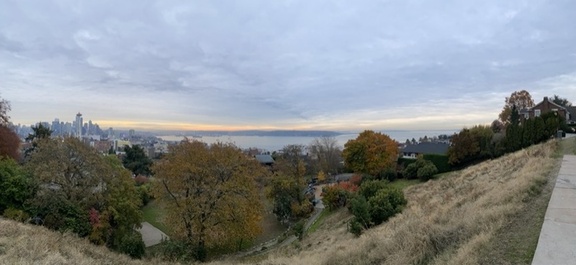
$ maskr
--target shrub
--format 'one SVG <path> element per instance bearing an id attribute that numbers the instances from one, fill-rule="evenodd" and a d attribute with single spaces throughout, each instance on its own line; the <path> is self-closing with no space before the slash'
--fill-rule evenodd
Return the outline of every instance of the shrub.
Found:
<path id="1" fill-rule="evenodd" d="M 134 258 L 140 258 L 144 256 L 145 250 L 145 245 L 142 239 L 142 235 L 137 231 L 133 231 L 127 234 L 120 238 L 120 241 L 118 247 L 118 251 L 129 255 Z"/>
<path id="2" fill-rule="evenodd" d="M 328 186 L 323 188 L 323 196 L 322 200 L 324 205 L 326 206 L 328 210 L 333 210 L 337 209 L 346 205 L 346 204 L 348 193 L 345 189 L 338 185 L 331 185 L 333 186 Z"/>
<path id="3" fill-rule="evenodd" d="M 304 239 L 303 238 L 304 232 L 305 221 L 303 220 L 301 220 L 294 224 L 293 228 L 293 232 L 296 237 L 300 240 Z"/>
<path id="4" fill-rule="evenodd" d="M 387 187 L 388 183 L 387 181 L 376 180 L 373 180 L 369 181 L 365 181 L 360 187 L 358 191 L 358 194 L 366 198 L 367 199 L 369 199 L 375 195 L 379 190 Z"/>
<path id="5" fill-rule="evenodd" d="M 432 176 L 436 174 L 438 171 L 435 165 L 428 161 L 426 161 L 430 163 L 428 163 L 422 167 L 418 169 L 417 173 L 417 177 L 422 181 L 427 181 L 432 178 Z"/>
<path id="6" fill-rule="evenodd" d="M 389 187 L 379 190 L 376 195 L 369 199 L 368 202 L 370 207 L 369 212 L 370 212 L 371 220 L 374 225 L 377 225 L 385 221 L 386 221 L 397 213 L 401 212 L 402 208 L 407 204 L 407 202 L 402 192 L 398 189 Z"/>
<path id="7" fill-rule="evenodd" d="M 4 210 L 3 216 L 9 219 L 16 220 L 14 221 L 24 222 L 30 218 L 30 217 L 27 213 L 22 210 L 16 209 L 11 207 Z"/>
<path id="8" fill-rule="evenodd" d="M 358 236 L 362 235 L 361 234 L 363 229 L 362 225 L 358 222 L 356 218 L 354 218 L 349 222 L 348 227 L 348 231 L 349 231 L 355 235 Z"/>
<path id="9" fill-rule="evenodd" d="M 449 172 L 451 169 L 449 163 L 449 159 L 447 155 L 430 154 L 426 154 L 422 156 L 424 159 L 432 162 L 436 167 L 439 173 Z"/>
<path id="10" fill-rule="evenodd" d="M 359 223 L 362 227 L 362 228 L 366 228 L 370 227 L 371 219 L 371 217 L 369 213 L 369 205 L 365 197 L 360 195 L 356 196 L 354 196 L 354 198 L 350 200 L 350 203 L 349 210 L 355 217 L 355 222 Z"/>

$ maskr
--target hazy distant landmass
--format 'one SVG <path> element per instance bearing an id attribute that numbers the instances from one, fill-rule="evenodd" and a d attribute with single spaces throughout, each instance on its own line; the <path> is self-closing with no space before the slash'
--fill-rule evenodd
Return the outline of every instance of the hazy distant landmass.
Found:
<path id="1" fill-rule="evenodd" d="M 344 134 L 343 133 L 332 131 L 310 130 L 273 130 L 269 131 L 265 130 L 244 130 L 240 131 L 166 131 L 155 133 L 158 135 L 165 135 L 172 134 L 170 135 L 189 136 L 267 136 L 290 137 L 315 137 L 328 136 L 333 137 Z"/>

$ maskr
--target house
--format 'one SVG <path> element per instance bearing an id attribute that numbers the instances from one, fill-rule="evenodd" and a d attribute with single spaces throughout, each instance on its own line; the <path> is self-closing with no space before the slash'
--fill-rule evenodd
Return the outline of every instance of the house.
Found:
<path id="1" fill-rule="evenodd" d="M 268 166 L 272 166 L 274 164 L 274 160 L 272 156 L 270 155 L 255 155 L 254 157 L 260 164 Z"/>
<path id="2" fill-rule="evenodd" d="M 420 155 L 429 154 L 446 155 L 448 151 L 450 145 L 446 143 L 434 142 L 423 142 L 421 143 L 408 145 L 401 150 L 403 158 L 411 158 L 416 159 Z"/>
<path id="3" fill-rule="evenodd" d="M 542 102 L 538 103 L 534 107 L 520 111 L 520 114 L 526 119 L 534 118 L 535 117 L 539 117 L 544 114 L 550 112 L 556 112 L 561 117 L 565 118 L 566 122 L 569 124 L 575 123 L 576 113 L 576 108 L 572 107 L 564 107 L 553 102 L 548 97 L 544 97 Z"/>

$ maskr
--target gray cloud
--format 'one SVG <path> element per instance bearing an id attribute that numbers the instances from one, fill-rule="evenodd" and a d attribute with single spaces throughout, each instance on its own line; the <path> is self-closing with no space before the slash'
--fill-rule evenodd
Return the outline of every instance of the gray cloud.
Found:
<path id="1" fill-rule="evenodd" d="M 15 122 L 30 123 L 40 120 L 71 117 L 78 111 L 102 120 L 232 126 L 356 129 L 373 128 L 417 128 L 420 123 L 426 128 L 434 124 L 439 128 L 455 128 L 480 122 L 486 123 L 497 117 L 505 96 L 518 89 L 528 89 L 536 99 L 555 93 L 576 101 L 576 93 L 572 86 L 576 72 L 576 33 L 572 27 L 576 4 L 571 1 L 427 1 L 241 1 L 142 1 L 137 3 L 110 1 L 64 1 L 1 1 L 0 9 L 0 93 L 13 104 L 12 118 Z"/>

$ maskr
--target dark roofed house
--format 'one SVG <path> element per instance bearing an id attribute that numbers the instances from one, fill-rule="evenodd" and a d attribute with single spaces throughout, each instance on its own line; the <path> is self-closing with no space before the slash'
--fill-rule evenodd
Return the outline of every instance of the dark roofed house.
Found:
<path id="1" fill-rule="evenodd" d="M 403 157 L 406 158 L 412 158 L 416 159 L 420 155 L 427 154 L 431 154 L 446 155 L 448 151 L 450 145 L 445 143 L 441 143 L 431 142 L 433 143 L 425 142 L 416 144 L 408 145 L 402 149 Z"/>
<path id="2" fill-rule="evenodd" d="M 274 164 L 274 160 L 272 156 L 270 155 L 254 155 L 255 159 L 261 164 L 264 165 L 271 166 Z"/>

